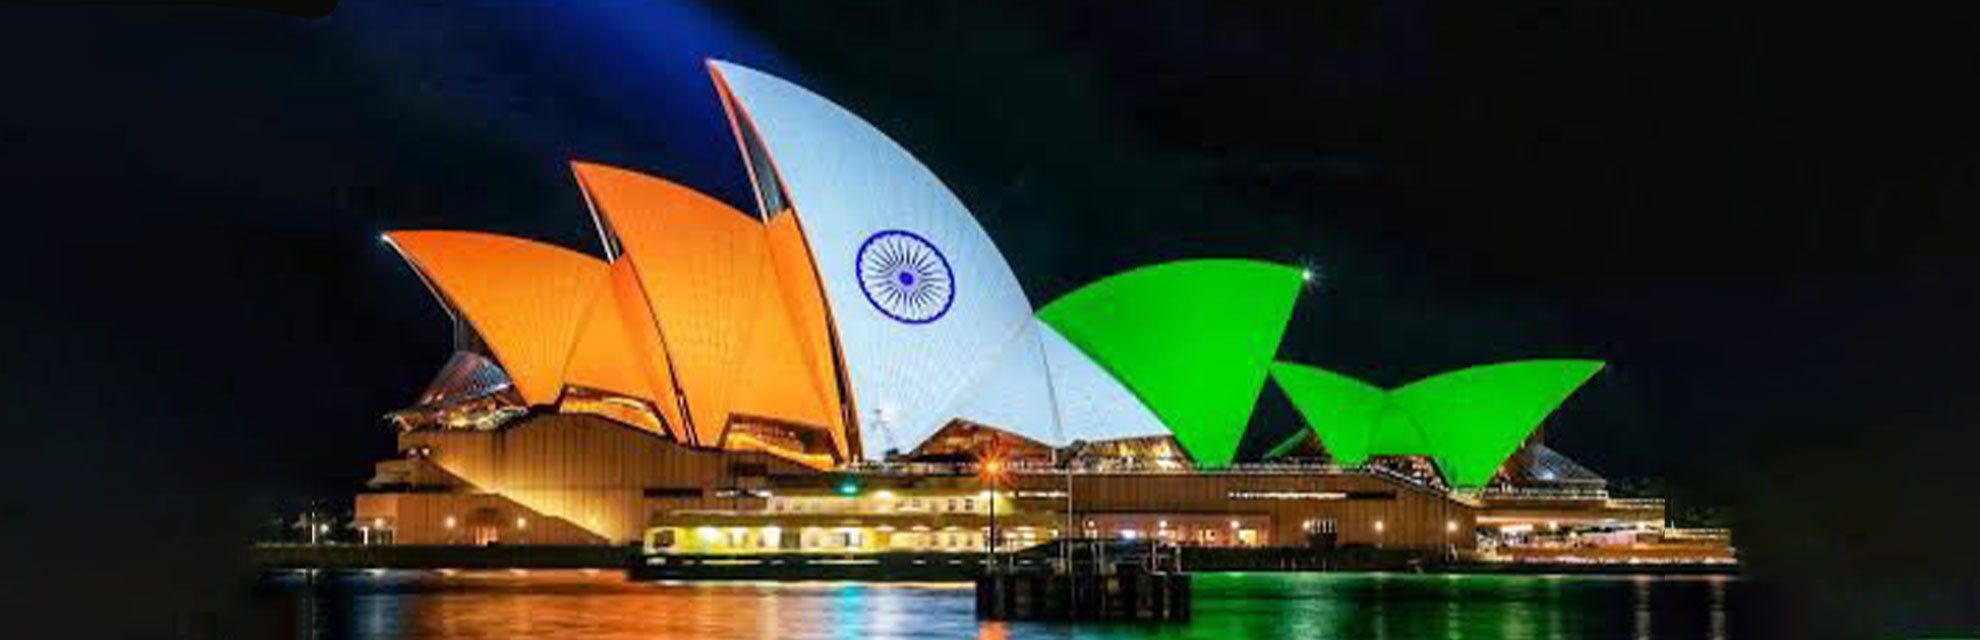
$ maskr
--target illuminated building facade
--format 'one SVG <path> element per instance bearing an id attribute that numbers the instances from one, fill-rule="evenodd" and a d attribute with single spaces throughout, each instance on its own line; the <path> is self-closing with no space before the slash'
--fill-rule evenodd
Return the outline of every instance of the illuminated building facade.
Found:
<path id="1" fill-rule="evenodd" d="M 486 232 L 396 231 L 385 235 L 454 320 L 455 352 L 413 407 L 391 413 L 403 457 L 383 463 L 357 506 L 357 524 L 395 543 L 644 544 L 672 550 L 935 550 L 985 545 L 988 491 L 966 472 L 986 451 L 1023 463 L 996 499 L 1013 524 L 1005 545 L 1079 535 L 1160 539 L 1213 546 L 1352 545 L 1469 550 L 1489 508 L 1476 489 L 1505 481 L 1504 463 L 1553 408 L 1601 366 L 1587 361 L 1538 361 L 1470 369 L 1387 391 L 1274 358 L 1308 274 L 1295 267 L 1238 259 L 1186 260 L 1130 269 L 1035 308 L 987 233 L 933 173 L 868 123 L 798 86 L 740 65 L 709 63 L 753 187 L 758 211 L 752 215 L 658 177 L 586 162 L 571 165 L 600 233 L 601 257 Z M 1255 404 L 1269 378 L 1289 395 L 1313 429 L 1261 459 L 1240 452 Z M 1071 472 L 1048 469 L 1071 459 Z"/>

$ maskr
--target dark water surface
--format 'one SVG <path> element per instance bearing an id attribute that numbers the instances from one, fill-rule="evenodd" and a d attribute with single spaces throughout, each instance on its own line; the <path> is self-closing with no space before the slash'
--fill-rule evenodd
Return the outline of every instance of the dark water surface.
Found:
<path id="1" fill-rule="evenodd" d="M 973 618 L 973 595 L 968 585 L 892 585 L 837 583 L 752 583 L 648 584 L 623 582 L 614 574 L 460 574 L 452 576 L 391 573 L 345 577 L 329 588 L 280 585 L 261 596 L 295 638 L 354 639 L 567 638 L 605 640 L 677 638 L 730 639 L 1047 638 L 1161 638 L 1227 640 L 1239 638 L 1358 639 L 1735 639 L 1746 584 L 1737 578 L 1689 576 L 1517 576 L 1357 574 L 1209 574 L 1196 576 L 1195 620 L 1181 625 L 1134 624 L 982 623 Z"/>

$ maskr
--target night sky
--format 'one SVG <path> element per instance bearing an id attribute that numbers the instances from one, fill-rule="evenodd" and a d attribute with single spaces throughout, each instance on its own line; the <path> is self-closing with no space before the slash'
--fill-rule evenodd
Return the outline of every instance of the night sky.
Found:
<path id="1" fill-rule="evenodd" d="M 239 584 L 240 549 L 267 515 L 314 498 L 346 498 L 395 447 L 380 414 L 407 405 L 449 353 L 447 316 L 376 235 L 392 228 L 454 228 L 508 233 L 598 253 L 596 234 L 564 162 L 577 157 L 657 173 L 751 209 L 745 175 L 700 60 L 716 55 L 785 75 L 863 115 L 942 175 L 998 242 L 1036 305 L 1121 269 L 1186 257 L 1249 257 L 1315 265 L 1325 277 L 1301 302 L 1281 355 L 1391 386 L 1469 364 L 1535 357 L 1599 357 L 1611 365 L 1548 423 L 1553 446 L 1614 479 L 1662 478 L 1681 504 L 1728 507 L 1781 635 L 1880 637 L 1980 632 L 1980 567 L 1974 547 L 1980 307 L 1980 125 L 1970 88 L 1980 67 L 1980 11 L 1918 7 L 1644 1 L 943 2 L 899 12 L 900 2 L 523 2 L 492 9 L 348 0 L 320 21 L 231 9 L 0 5 L 0 183 L 5 464 L 0 466 L 0 600 L 27 610 L 80 595 L 130 608 L 132 626 L 167 629 L 186 611 L 225 611 Z M 1268 386 L 1254 422 L 1262 434 L 1298 428 L 1285 400 Z"/>

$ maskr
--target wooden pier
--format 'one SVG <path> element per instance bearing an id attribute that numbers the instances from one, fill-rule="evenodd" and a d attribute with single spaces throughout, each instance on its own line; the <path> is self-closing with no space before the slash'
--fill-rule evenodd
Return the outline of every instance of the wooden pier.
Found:
<path id="1" fill-rule="evenodd" d="M 1132 573 L 1115 575 L 1011 574 L 984 576 L 976 582 L 976 610 L 979 618 L 991 620 L 1098 620 L 1187 621 L 1191 612 L 1191 584 L 1189 575 L 1177 573 Z"/>
<path id="2" fill-rule="evenodd" d="M 992 562 L 990 571 L 976 580 L 976 611 L 979 618 L 990 620 L 1057 620 L 1186 621 L 1191 617 L 1192 593 L 1190 576 L 1181 570 L 1180 550 L 1172 546 L 1116 541 L 1073 541 L 1069 543 L 1053 543 L 1032 549 L 1008 562 Z"/>

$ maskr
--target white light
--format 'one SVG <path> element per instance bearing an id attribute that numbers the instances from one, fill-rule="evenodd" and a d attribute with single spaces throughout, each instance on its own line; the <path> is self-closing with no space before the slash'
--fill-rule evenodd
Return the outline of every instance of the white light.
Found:
<path id="1" fill-rule="evenodd" d="M 385 528 L 385 524 L 383 518 L 374 518 L 372 527 L 374 528 L 382 529 Z"/>
<path id="2" fill-rule="evenodd" d="M 527 519 L 519 516 L 516 520 L 516 527 L 520 529 L 527 527 Z"/>
<path id="3" fill-rule="evenodd" d="M 443 523 L 445 527 L 450 529 L 456 527 L 457 523 L 456 518 L 450 515 L 445 517 Z"/>
<path id="4" fill-rule="evenodd" d="M 1311 268 L 1301 270 L 1301 277 L 1304 282 L 1310 282 L 1314 279 L 1315 275 Z"/>
<path id="5" fill-rule="evenodd" d="M 1237 520 L 1231 520 L 1229 523 L 1230 528 L 1236 529 L 1240 527 L 1240 522 Z"/>
<path id="6" fill-rule="evenodd" d="M 1458 530 L 1458 525 L 1456 521 L 1452 520 L 1453 521 L 1447 521 L 1446 530 L 1448 532 L 1454 532 Z"/>
<path id="7" fill-rule="evenodd" d="M 879 490 L 874 496 L 881 500 L 892 500 L 894 496 L 893 492 L 889 490 Z"/>
<path id="8" fill-rule="evenodd" d="M 1160 528 L 1167 528 L 1169 525 L 1168 521 L 1162 520 L 1157 523 Z"/>
<path id="9" fill-rule="evenodd" d="M 1381 520 L 1376 520 L 1373 524 L 1375 531 L 1380 532 L 1385 531 L 1385 522 Z"/>

